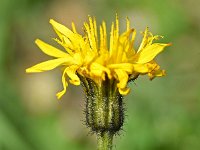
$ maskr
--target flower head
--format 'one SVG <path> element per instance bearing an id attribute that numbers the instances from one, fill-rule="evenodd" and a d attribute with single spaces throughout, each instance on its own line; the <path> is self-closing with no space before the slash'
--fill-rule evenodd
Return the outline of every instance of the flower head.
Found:
<path id="1" fill-rule="evenodd" d="M 61 92 L 57 93 L 57 97 L 61 98 L 66 91 L 69 82 L 74 85 L 80 85 L 80 76 L 84 78 L 88 78 L 95 82 L 97 85 L 101 86 L 102 82 L 107 79 L 111 80 L 115 82 L 118 90 L 121 95 L 127 95 L 130 90 L 127 86 L 128 82 L 135 79 L 140 75 L 148 75 L 151 79 L 165 75 L 165 71 L 160 69 L 160 67 L 154 59 L 165 47 L 170 46 L 170 44 L 157 43 L 153 43 L 154 40 L 161 38 L 161 36 L 154 36 L 148 31 L 147 27 L 143 33 L 143 38 L 138 50 L 135 50 L 134 44 L 136 33 L 135 29 L 130 28 L 130 21 L 126 18 L 126 31 L 119 35 L 119 22 L 117 14 L 116 17 L 116 21 L 112 23 L 111 28 L 110 35 L 110 39 L 108 40 L 106 25 L 107 24 L 103 21 L 98 30 L 97 28 L 96 22 L 95 18 L 89 17 L 89 22 L 84 22 L 84 29 L 85 35 L 83 36 L 77 33 L 74 23 L 72 23 L 72 30 L 66 27 L 51 19 L 50 22 L 58 36 L 58 38 L 53 39 L 62 46 L 65 50 L 63 51 L 48 44 L 38 39 L 37 38 L 36 43 L 41 50 L 46 54 L 50 56 L 54 57 L 54 59 L 43 62 L 36 65 L 30 68 L 26 69 L 27 73 L 37 72 L 41 72 L 54 69 L 59 66 L 64 66 L 64 69 L 62 77 L 63 89 Z M 69 78 L 69 81 L 66 79 Z"/>

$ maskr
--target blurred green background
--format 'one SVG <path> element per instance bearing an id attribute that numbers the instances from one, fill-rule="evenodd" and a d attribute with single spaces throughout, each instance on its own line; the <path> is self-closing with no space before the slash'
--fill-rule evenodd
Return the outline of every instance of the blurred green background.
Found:
<path id="1" fill-rule="evenodd" d="M 144 30 L 147 25 L 154 34 L 165 35 L 163 42 L 172 42 L 173 46 L 167 48 L 165 52 L 158 56 L 158 61 L 162 68 L 167 70 L 167 76 L 163 78 L 156 78 L 153 82 L 149 81 L 147 77 L 140 77 L 135 83 L 131 83 L 132 92 L 124 100 L 127 110 L 124 128 L 119 137 L 115 138 L 114 145 L 114 149 L 121 150 L 200 150 L 200 78 L 199 80 L 200 69 L 200 1 L 194 0 L 93 0 L 1 0 L 0 3 L 0 150 L 91 150 L 96 149 L 96 142 L 95 135 L 90 136 L 89 130 L 83 124 L 84 117 L 83 113 L 84 105 L 84 98 L 81 87 L 70 86 L 66 94 L 60 102 L 56 99 L 55 94 L 62 89 L 61 80 L 61 73 L 59 69 L 54 71 L 37 74 L 25 74 L 25 69 L 37 63 L 49 58 L 38 49 L 34 43 L 35 38 L 39 38 L 54 45 L 52 38 L 56 36 L 49 23 L 49 19 L 52 18 L 68 26 L 74 21 L 81 33 L 83 21 L 87 20 L 88 14 L 96 17 L 99 24 L 103 19 L 109 24 L 114 20 L 116 11 L 120 17 L 121 29 L 124 29 L 126 15 L 130 18 L 132 25 L 138 32 Z M 139 34 L 138 43 L 142 35 Z"/>

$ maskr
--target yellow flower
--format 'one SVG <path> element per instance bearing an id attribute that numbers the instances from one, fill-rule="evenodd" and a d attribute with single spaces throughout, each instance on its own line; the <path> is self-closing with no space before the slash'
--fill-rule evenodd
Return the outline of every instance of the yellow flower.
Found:
<path id="1" fill-rule="evenodd" d="M 144 75 L 146 74 L 152 79 L 157 76 L 165 76 L 165 70 L 160 70 L 160 66 L 156 62 L 154 59 L 165 47 L 170 46 L 170 44 L 157 43 L 153 43 L 153 41 L 158 39 L 162 36 L 154 36 L 148 31 L 147 27 L 143 34 L 143 39 L 137 51 L 134 49 L 134 44 L 136 33 L 135 29 L 130 28 L 130 23 L 128 19 L 126 19 L 126 30 L 123 34 L 119 34 L 119 22 L 117 14 L 116 16 L 116 21 L 112 23 L 111 27 L 109 43 L 108 45 L 108 38 L 107 34 L 106 23 L 103 21 L 99 28 L 100 33 L 98 37 L 98 31 L 95 18 L 89 17 L 89 22 L 84 22 L 84 27 L 85 35 L 83 36 L 77 33 L 74 23 L 72 23 L 72 30 L 71 30 L 55 21 L 51 19 L 50 23 L 57 34 L 59 38 L 55 38 L 54 40 L 64 47 L 65 51 L 60 50 L 38 39 L 37 38 L 36 43 L 41 50 L 46 54 L 50 56 L 54 57 L 54 59 L 43 62 L 36 65 L 30 68 L 26 69 L 27 73 L 37 72 L 41 72 L 54 69 L 59 66 L 64 66 L 64 69 L 62 77 L 63 88 L 64 88 L 61 92 L 57 93 L 57 97 L 61 98 L 66 91 L 67 85 L 68 87 L 67 77 L 69 78 L 69 82 L 74 85 L 80 85 L 80 76 L 93 80 L 97 85 L 101 86 L 101 83 L 107 79 L 112 80 L 117 83 L 118 92 L 122 95 L 127 95 L 130 90 L 127 86 L 128 82 L 135 79 L 140 75 Z"/>

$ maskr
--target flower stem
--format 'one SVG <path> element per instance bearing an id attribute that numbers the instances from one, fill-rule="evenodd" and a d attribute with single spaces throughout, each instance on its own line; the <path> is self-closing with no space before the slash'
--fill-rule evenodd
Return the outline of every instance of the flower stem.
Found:
<path id="1" fill-rule="evenodd" d="M 106 131 L 101 131 L 103 132 L 98 132 L 97 135 L 97 143 L 98 149 L 96 150 L 112 150 L 113 133 Z"/>

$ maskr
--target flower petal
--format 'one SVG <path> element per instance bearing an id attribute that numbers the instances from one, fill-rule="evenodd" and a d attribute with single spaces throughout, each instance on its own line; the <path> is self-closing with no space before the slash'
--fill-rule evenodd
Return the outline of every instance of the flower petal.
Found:
<path id="1" fill-rule="evenodd" d="M 119 93 L 122 95 L 126 95 L 130 92 L 130 88 L 126 88 L 128 87 L 124 88 L 119 88 Z"/>
<path id="2" fill-rule="evenodd" d="M 71 66 L 67 68 L 66 72 L 70 79 L 69 82 L 74 85 L 80 85 L 80 80 L 78 76 L 77 77 L 76 72 L 78 68 L 77 66 Z"/>
<path id="3" fill-rule="evenodd" d="M 89 23 L 84 23 L 85 30 L 89 41 L 90 45 L 93 51 L 94 50 L 96 52 L 97 52 L 98 44 L 97 37 L 97 33 L 96 20 L 91 18 L 90 16 L 89 18 Z"/>
<path id="4" fill-rule="evenodd" d="M 74 33 L 69 29 L 63 25 L 57 22 L 52 19 L 50 19 L 49 23 L 52 25 L 55 31 L 60 33 L 61 34 L 66 36 L 67 37 L 75 38 L 75 33 Z"/>
<path id="5" fill-rule="evenodd" d="M 156 77 L 161 77 L 166 75 L 166 71 L 164 70 L 159 70 L 161 69 L 153 71 L 149 73 L 148 72 L 149 79 L 152 80 Z"/>
<path id="6" fill-rule="evenodd" d="M 119 93 L 123 95 L 127 95 L 130 91 L 130 90 L 131 89 L 127 88 L 128 78 L 129 78 L 127 73 L 124 71 L 120 69 L 116 69 L 115 72 L 117 75 L 118 80 L 119 82 L 117 84 L 118 90 L 119 88 Z"/>
<path id="7" fill-rule="evenodd" d="M 133 64 L 133 72 L 141 73 L 145 73 L 149 72 L 149 67 L 145 64 Z"/>
<path id="8" fill-rule="evenodd" d="M 143 38 L 138 50 L 138 52 L 144 48 L 148 43 L 148 39 L 152 39 L 154 37 L 150 36 L 149 38 L 148 34 L 149 34 L 148 28 L 147 26 L 143 34 Z"/>
<path id="9" fill-rule="evenodd" d="M 133 69 L 133 64 L 129 63 L 121 63 L 117 64 L 111 64 L 107 66 L 108 68 L 113 69 L 120 69 L 127 72 L 128 73 L 132 73 Z"/>
<path id="10" fill-rule="evenodd" d="M 114 23 L 112 22 L 110 34 L 110 45 L 109 50 L 110 54 L 114 53 L 112 52 L 114 48 Z"/>
<path id="11" fill-rule="evenodd" d="M 161 52 L 162 52 L 164 48 L 171 45 L 172 44 L 163 44 L 159 43 L 155 43 L 153 44 L 148 46 L 143 49 L 137 53 L 135 57 L 136 63 L 141 64 L 146 63 L 152 61 L 155 57 L 157 55 Z"/>
<path id="12" fill-rule="evenodd" d="M 85 44 L 84 40 L 80 34 L 76 33 L 75 33 L 63 25 L 57 22 L 52 19 L 50 19 L 50 23 L 53 27 L 55 31 L 61 40 L 62 41 L 65 43 L 67 48 L 69 47 L 75 51 L 79 51 L 81 46 Z"/>
<path id="13" fill-rule="evenodd" d="M 58 66 L 63 65 L 61 64 L 65 64 L 69 65 L 74 64 L 73 61 L 73 59 L 63 58 L 59 58 L 57 59 L 49 60 L 38 64 L 34 66 L 27 69 L 26 70 L 27 73 L 40 72 L 41 72 L 54 69 L 55 68 Z"/>
<path id="14" fill-rule="evenodd" d="M 115 72 L 117 76 L 119 82 L 117 83 L 117 87 L 119 88 L 123 88 L 122 89 L 126 87 L 127 86 L 128 78 L 128 74 L 124 71 L 120 69 L 115 69 Z"/>
<path id="15" fill-rule="evenodd" d="M 65 93 L 68 86 L 68 83 L 67 83 L 65 75 L 68 68 L 66 68 L 63 73 L 62 78 L 63 90 L 62 91 L 57 93 L 56 95 L 59 100 Z"/>
<path id="16" fill-rule="evenodd" d="M 66 80 L 66 76 L 65 76 L 66 74 L 72 79 L 68 81 L 71 82 L 69 83 L 76 85 L 80 85 L 80 80 L 78 76 L 76 75 L 76 71 L 78 67 L 76 66 L 69 66 L 71 67 L 67 67 L 64 71 L 62 77 L 63 89 L 62 91 L 57 93 L 56 95 L 59 100 L 65 93 L 68 86 L 68 84 Z"/>
<path id="17" fill-rule="evenodd" d="M 100 25 L 100 53 L 105 53 L 103 52 L 107 51 L 107 35 L 106 28 L 106 24 L 103 20 L 101 27 Z"/>
<path id="18" fill-rule="evenodd" d="M 105 73 L 107 73 L 108 77 L 109 78 L 113 77 L 111 75 L 111 73 L 109 69 L 105 67 L 100 64 L 96 63 L 92 63 L 90 67 L 90 73 L 92 77 L 93 75 L 95 79 L 95 77 L 99 77 L 103 80 L 105 80 Z"/>
<path id="19" fill-rule="evenodd" d="M 42 41 L 38 39 L 37 38 L 35 42 L 41 50 L 46 54 L 50 56 L 56 57 L 60 58 L 58 57 L 70 57 L 70 55 L 66 53 L 65 53 L 58 49 Z"/>
<path id="20" fill-rule="evenodd" d="M 138 52 L 150 45 L 152 44 L 153 40 L 157 40 L 161 38 L 163 38 L 163 36 L 155 35 L 154 37 L 152 33 L 148 31 L 148 27 L 147 27 L 144 32 L 143 34 L 143 38 L 138 50 Z"/>

